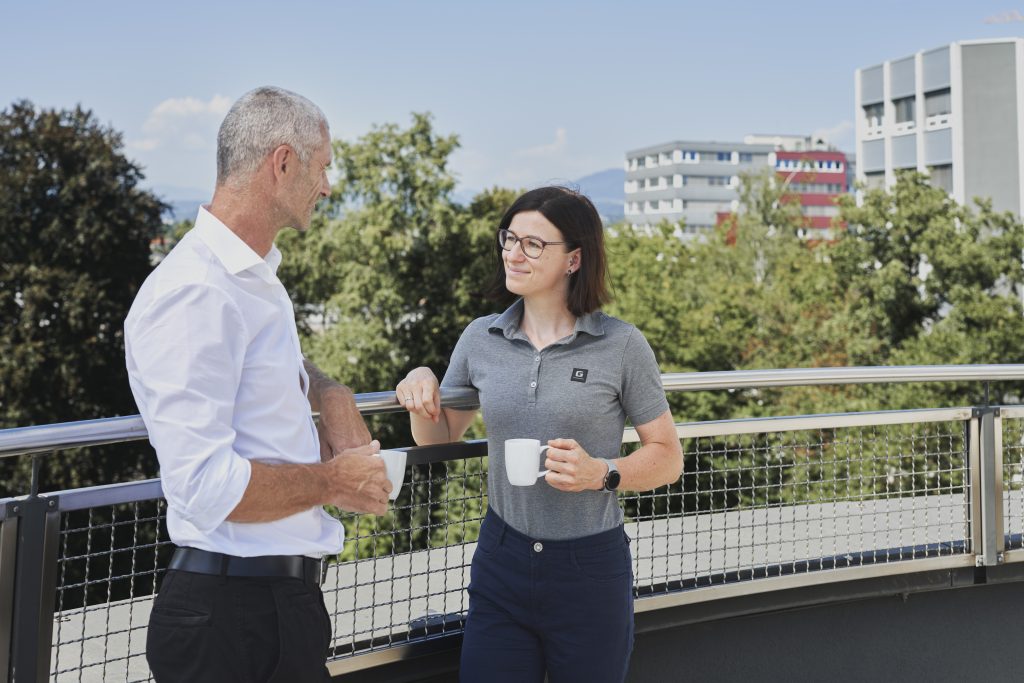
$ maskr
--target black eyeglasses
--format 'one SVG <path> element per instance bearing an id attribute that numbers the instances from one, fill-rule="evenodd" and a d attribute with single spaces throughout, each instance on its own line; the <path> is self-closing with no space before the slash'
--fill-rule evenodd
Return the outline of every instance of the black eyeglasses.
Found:
<path id="1" fill-rule="evenodd" d="M 519 243 L 523 252 L 527 257 L 535 259 L 540 257 L 547 245 L 564 244 L 567 242 L 561 241 L 545 241 L 533 236 L 519 237 L 505 229 L 499 229 L 497 234 L 499 246 L 506 251 L 512 251 L 516 244 Z"/>

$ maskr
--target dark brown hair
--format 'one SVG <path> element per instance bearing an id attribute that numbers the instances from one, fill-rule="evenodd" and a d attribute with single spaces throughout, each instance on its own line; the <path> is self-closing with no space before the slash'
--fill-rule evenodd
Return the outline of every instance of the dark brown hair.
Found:
<path id="1" fill-rule="evenodd" d="M 515 215 L 531 211 L 538 211 L 561 232 L 566 252 L 579 248 L 581 252 L 581 267 L 570 276 L 567 303 L 570 312 L 577 317 L 593 312 L 611 300 L 607 285 L 607 261 L 605 251 L 603 226 L 596 208 L 586 196 L 565 187 L 547 186 L 528 191 L 516 199 L 504 214 L 496 230 L 508 229 Z M 495 236 L 494 246 L 497 257 L 497 266 L 489 291 L 490 297 L 506 305 L 516 298 L 505 287 L 506 278 L 500 247 Z"/>

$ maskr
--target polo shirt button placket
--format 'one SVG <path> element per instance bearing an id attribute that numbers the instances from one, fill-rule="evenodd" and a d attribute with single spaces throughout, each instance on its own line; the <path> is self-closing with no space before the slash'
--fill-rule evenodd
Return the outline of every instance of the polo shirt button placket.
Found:
<path id="1" fill-rule="evenodd" d="M 539 366 L 541 359 L 540 353 L 536 353 L 534 360 L 535 364 L 532 373 L 532 379 L 530 383 L 530 403 L 536 403 L 536 391 L 539 379 Z"/>

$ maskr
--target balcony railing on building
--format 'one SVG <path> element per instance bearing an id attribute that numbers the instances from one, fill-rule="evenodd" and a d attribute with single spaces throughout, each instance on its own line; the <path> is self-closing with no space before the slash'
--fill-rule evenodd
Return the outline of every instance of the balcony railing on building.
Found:
<path id="1" fill-rule="evenodd" d="M 637 612 L 811 585 L 936 569 L 1024 562 L 1024 406 L 979 406 L 744 419 L 676 424 L 688 465 L 680 481 L 652 492 L 620 494 L 633 551 Z M 158 479 L 39 494 L 0 499 L 0 680 L 149 680 L 144 651 L 150 606 L 172 551 L 164 523 L 165 509 Z M 323 588 L 335 629 L 328 664 L 335 676 L 377 666 L 458 636 L 467 610 L 466 586 L 479 525 L 486 510 L 486 441 L 408 449 L 407 482 L 389 514 L 380 518 L 339 513 L 349 531 L 343 555 L 330 561 Z M 1024 366 L 952 366 L 948 367 L 856 368 L 680 374 L 662 376 L 666 391 L 722 391 L 799 385 L 950 381 L 986 382 L 1024 379 Z M 141 418 L 127 417 L 0 431 L 0 457 L 33 457 L 37 473 L 49 454 L 71 448 L 146 439 Z M 391 392 L 357 396 L 363 414 L 398 411 Z M 444 392 L 443 404 L 458 405 L 474 400 L 471 391 Z M 626 429 L 622 442 L 626 453 L 638 442 L 635 430 Z"/>

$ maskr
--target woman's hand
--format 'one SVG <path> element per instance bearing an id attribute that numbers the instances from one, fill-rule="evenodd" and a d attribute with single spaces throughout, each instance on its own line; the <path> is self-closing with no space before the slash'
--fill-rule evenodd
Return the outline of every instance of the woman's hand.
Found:
<path id="1" fill-rule="evenodd" d="M 439 383 L 434 373 L 428 367 L 418 367 L 409 372 L 407 376 L 397 386 L 395 391 L 397 399 L 409 413 L 431 421 L 435 424 L 439 422 L 441 414 L 441 404 Z"/>
<path id="2" fill-rule="evenodd" d="M 607 470 L 607 464 L 601 460 L 591 457 L 574 439 L 552 439 L 547 442 L 550 447 L 546 453 L 545 469 L 550 470 L 545 477 L 548 484 L 561 491 L 572 492 L 587 490 L 598 490 L 602 488 Z"/>

